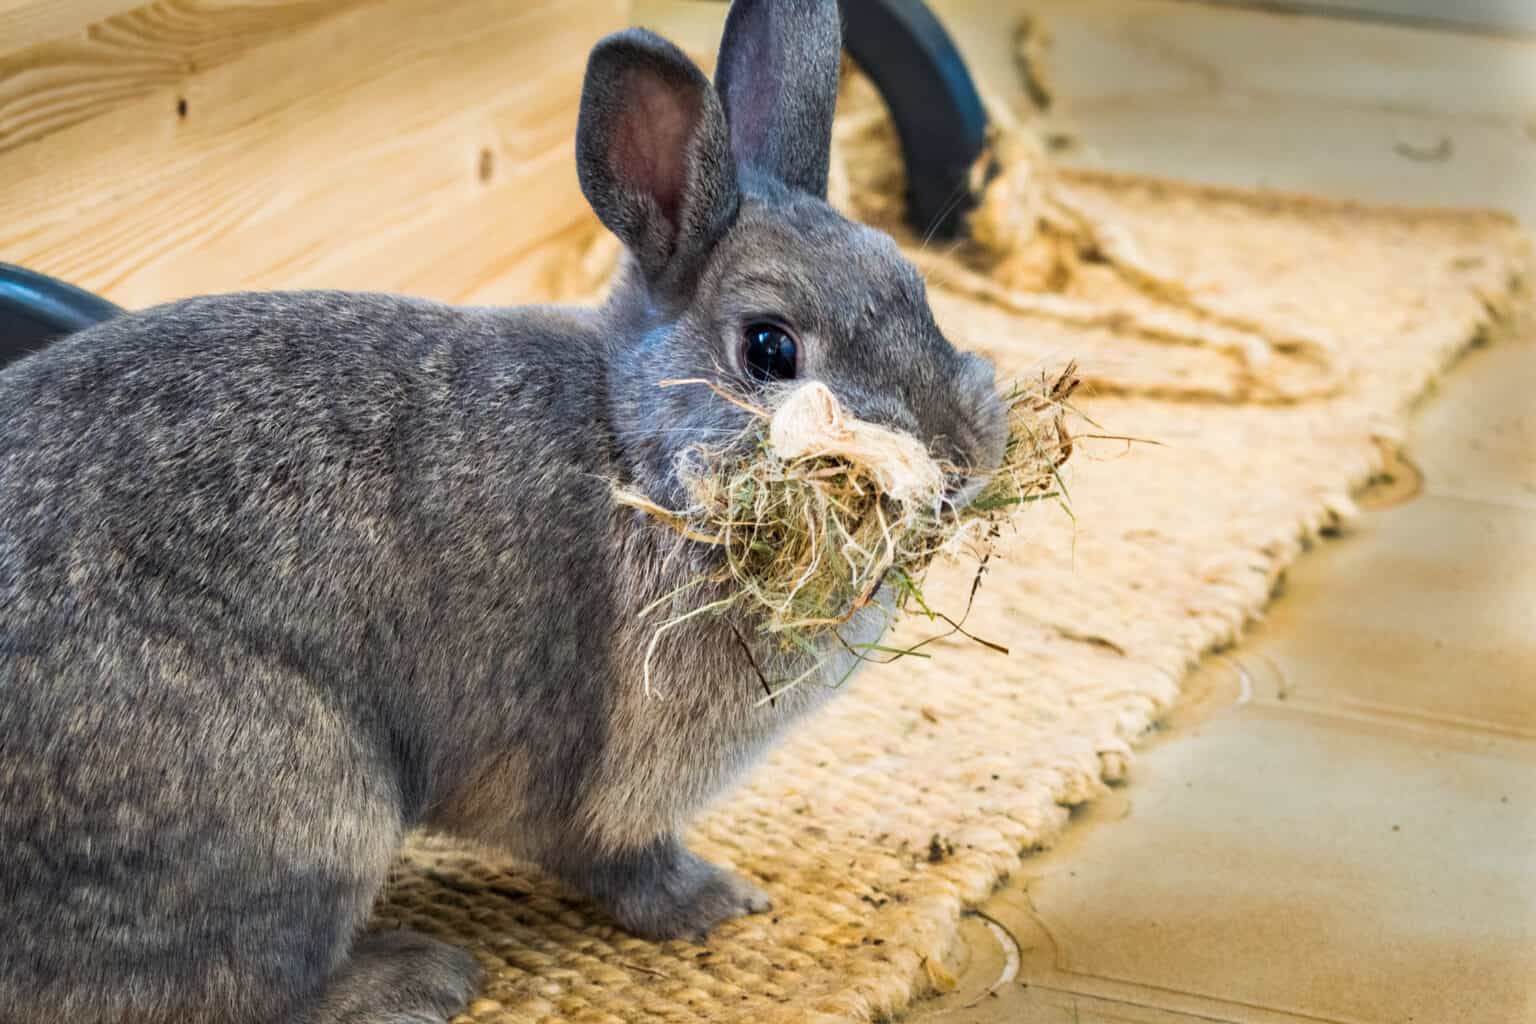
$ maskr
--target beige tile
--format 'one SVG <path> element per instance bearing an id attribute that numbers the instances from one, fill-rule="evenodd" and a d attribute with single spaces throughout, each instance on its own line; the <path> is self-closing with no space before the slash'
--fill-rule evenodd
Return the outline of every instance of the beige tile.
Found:
<path id="1" fill-rule="evenodd" d="M 1412 456 L 1423 473 L 1429 494 L 1496 503 L 1536 511 L 1536 327 L 1531 327 L 1520 343 L 1506 341 L 1471 352 L 1454 370 L 1455 380 L 1434 401 L 1428 402 L 1416 422 Z"/>
<path id="2" fill-rule="evenodd" d="M 1401 26 L 1283 15 L 1267 11 L 1223 9 L 1181 0 L 932 0 L 931 5 L 974 62 L 971 49 L 1007 49 L 1021 12 L 1030 14 L 1051 30 L 1054 91 L 1075 111 L 1088 112 L 1111 106 L 1172 107 L 1174 102 L 1228 94 L 1232 111 L 1268 104 L 1315 102 L 1338 108 L 1519 120 L 1531 112 L 1527 102 L 1536 91 L 1536 69 L 1527 64 L 1530 40 L 1462 35 Z"/>
<path id="3" fill-rule="evenodd" d="M 1131 787 L 1088 811 L 1062 847 L 1025 862 L 1020 879 L 983 908 L 1021 945 L 1018 980 L 964 1012 L 954 1006 L 933 1021 L 1049 1019 L 1037 988 L 1106 1002 L 1101 1020 L 1138 1020 L 1130 1006 L 1231 1021 L 1527 1021 L 1536 1002 L 1536 744 L 1321 713 L 1260 697 L 1148 752 Z"/>
<path id="4" fill-rule="evenodd" d="M 1162 748 L 1154 782 L 1138 785 L 1129 817 L 1086 838 L 1073 856 L 1029 868 L 1028 898 L 1055 946 L 1055 974 L 1071 976 L 1072 987 L 1177 1008 L 1233 1003 L 1225 1015 L 1242 1020 L 1237 1006 L 1332 1020 L 1518 1021 L 1528 1019 L 1536 986 L 1536 875 L 1531 870 L 1536 852 L 1536 751 L 1497 741 L 1472 742 L 1429 732 L 1257 706 L 1203 730 L 1200 738 Z M 1446 984 L 1473 974 L 1477 984 Z"/>
<path id="5" fill-rule="evenodd" d="M 1428 494 L 1404 506 L 1374 512 L 1359 523 L 1345 541 L 1329 544 L 1326 559 L 1306 559 L 1291 571 L 1285 599 L 1271 608 L 1267 623 L 1251 643 L 1252 657 L 1279 671 L 1294 702 L 1403 716 L 1536 739 L 1536 511 Z"/>
<path id="6" fill-rule="evenodd" d="M 959 1010 L 945 1020 L 958 1024 L 991 1024 L 1005 1020 L 1010 1024 L 1214 1024 L 1237 1024 L 1229 1018 L 1188 1014 L 1039 986 L 1028 986 L 1006 996 L 985 996 L 976 1005 Z"/>

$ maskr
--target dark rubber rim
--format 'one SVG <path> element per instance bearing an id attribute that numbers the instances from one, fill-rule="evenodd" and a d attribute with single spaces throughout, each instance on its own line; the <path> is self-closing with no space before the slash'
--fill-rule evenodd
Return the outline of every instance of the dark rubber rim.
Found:
<path id="1" fill-rule="evenodd" d="M 0 263 L 0 367 L 8 364 L 62 336 L 70 334 L 119 315 L 121 308 L 103 298 L 61 280 L 9 264 Z"/>
<path id="2" fill-rule="evenodd" d="M 908 221 L 922 237 L 954 238 L 964 234 L 966 217 L 976 201 L 970 186 L 970 173 L 985 148 L 987 129 L 986 113 L 969 71 L 947 32 L 922 0 L 841 0 L 845 49 L 883 95 L 899 135 L 908 181 Z"/>

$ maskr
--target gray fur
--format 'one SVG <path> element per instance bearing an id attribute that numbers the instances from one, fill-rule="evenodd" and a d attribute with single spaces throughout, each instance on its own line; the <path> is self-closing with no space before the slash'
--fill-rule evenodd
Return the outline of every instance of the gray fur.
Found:
<path id="1" fill-rule="evenodd" d="M 577 136 L 578 176 L 585 196 L 603 223 L 626 245 L 654 293 L 670 301 L 686 301 L 688 286 L 708 255 L 709 247 L 736 214 L 739 201 L 737 168 L 720 99 L 706 77 L 675 45 L 641 28 L 612 36 L 596 47 L 589 60 Z"/>
<path id="2" fill-rule="evenodd" d="M 640 936 L 702 938 L 720 920 L 767 907 L 762 891 L 690 854 L 676 835 L 829 690 L 807 684 L 756 710 L 762 684 L 734 636 L 754 637 L 753 622 L 700 619 L 668 635 L 655 660 L 656 695 L 642 693 L 641 663 L 656 622 L 639 611 L 710 565 L 713 554 L 610 500 L 613 480 L 669 503 L 681 500 L 674 459 L 687 444 L 739 431 L 745 414 L 701 388 L 658 388 L 664 378 L 706 376 L 744 387 L 737 349 L 743 319 L 773 313 L 798 331 L 806 376 L 824 380 L 861 416 L 914 431 L 979 477 L 998 459 L 1004 426 L 987 366 L 950 348 L 931 319 L 921 280 L 886 237 L 841 219 L 814 195 L 758 170 L 737 174 L 718 97 L 684 56 L 654 36 L 630 31 L 598 44 L 584 99 L 578 157 L 592 206 L 635 250 L 626 278 L 602 310 L 455 308 L 397 297 L 323 292 L 244 294 L 195 299 L 124 317 L 74 336 L 0 373 L 0 966 L 0 1020 L 129 1024 L 341 1024 L 444 1020 L 467 999 L 477 971 L 470 959 L 419 935 L 357 938 L 406 832 L 427 827 L 498 845 L 543 866 Z M 680 161 L 613 161 L 608 141 L 637 77 L 684 116 Z M 805 33 L 758 11 L 799 63 L 828 61 L 826 32 Z M 824 133 L 789 120 L 779 144 L 803 168 L 825 159 Z M 753 657 L 771 678 L 789 679 L 813 663 L 759 643 Z M 873 608 L 846 630 L 854 642 L 878 636 L 884 618 Z"/>

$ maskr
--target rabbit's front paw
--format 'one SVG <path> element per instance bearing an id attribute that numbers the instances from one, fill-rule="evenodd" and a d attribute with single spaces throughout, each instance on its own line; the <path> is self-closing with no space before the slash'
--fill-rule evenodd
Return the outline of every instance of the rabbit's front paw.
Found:
<path id="1" fill-rule="evenodd" d="M 683 938 L 702 943 L 716 924 L 745 915 L 766 912 L 772 908 L 772 900 L 766 892 L 739 875 L 700 861 L 713 873 L 682 905 L 650 906 L 651 927 L 656 938 Z"/>
<path id="2" fill-rule="evenodd" d="M 702 944 L 716 924 L 752 913 L 766 912 L 772 904 L 768 894 L 738 875 L 696 858 L 698 868 L 685 876 L 678 876 L 658 888 L 630 891 L 608 908 L 626 929 L 645 938 L 659 939 L 683 939 Z"/>
<path id="3" fill-rule="evenodd" d="M 704 941 L 716 924 L 748 914 L 767 911 L 773 905 L 767 893 L 733 872 L 720 869 L 692 853 L 674 839 L 666 839 L 641 852 L 605 859 L 588 865 L 577 884 L 599 901 L 625 929 L 644 938 Z"/>

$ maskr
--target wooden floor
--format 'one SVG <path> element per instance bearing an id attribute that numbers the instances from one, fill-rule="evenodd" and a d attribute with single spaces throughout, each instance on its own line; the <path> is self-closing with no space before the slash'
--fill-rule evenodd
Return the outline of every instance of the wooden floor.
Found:
<path id="1" fill-rule="evenodd" d="M 311 287 L 393 291 L 472 303 L 517 302 L 540 296 L 551 241 L 585 227 L 590 216 L 577 186 L 572 138 L 587 50 L 598 36 L 625 23 L 625 0 L 0 0 L 0 260 L 57 276 L 134 309 L 194 294 L 250 289 Z"/>
<path id="2" fill-rule="evenodd" d="M 1087 811 L 1059 849 L 1024 862 L 1015 881 L 968 921 L 953 963 L 960 989 L 911 1015 L 925 1024 L 1155 1022 L 1425 1022 L 1515 1024 L 1536 1020 L 1536 400 L 1536 335 L 1470 354 L 1426 403 L 1409 450 L 1423 477 L 1407 468 L 1356 528 L 1302 560 L 1263 628 L 1190 682 L 1186 704 L 1140 759 L 1130 784 Z M 1536 229 L 1536 41 L 1153 0 L 940 0 L 937 6 L 975 64 L 993 81 L 1008 82 L 1010 27 L 1027 6 L 1056 36 L 1054 85 L 1085 145 L 1071 158 L 1101 166 L 1241 185 L 1300 189 L 1384 202 L 1505 207 Z"/>

